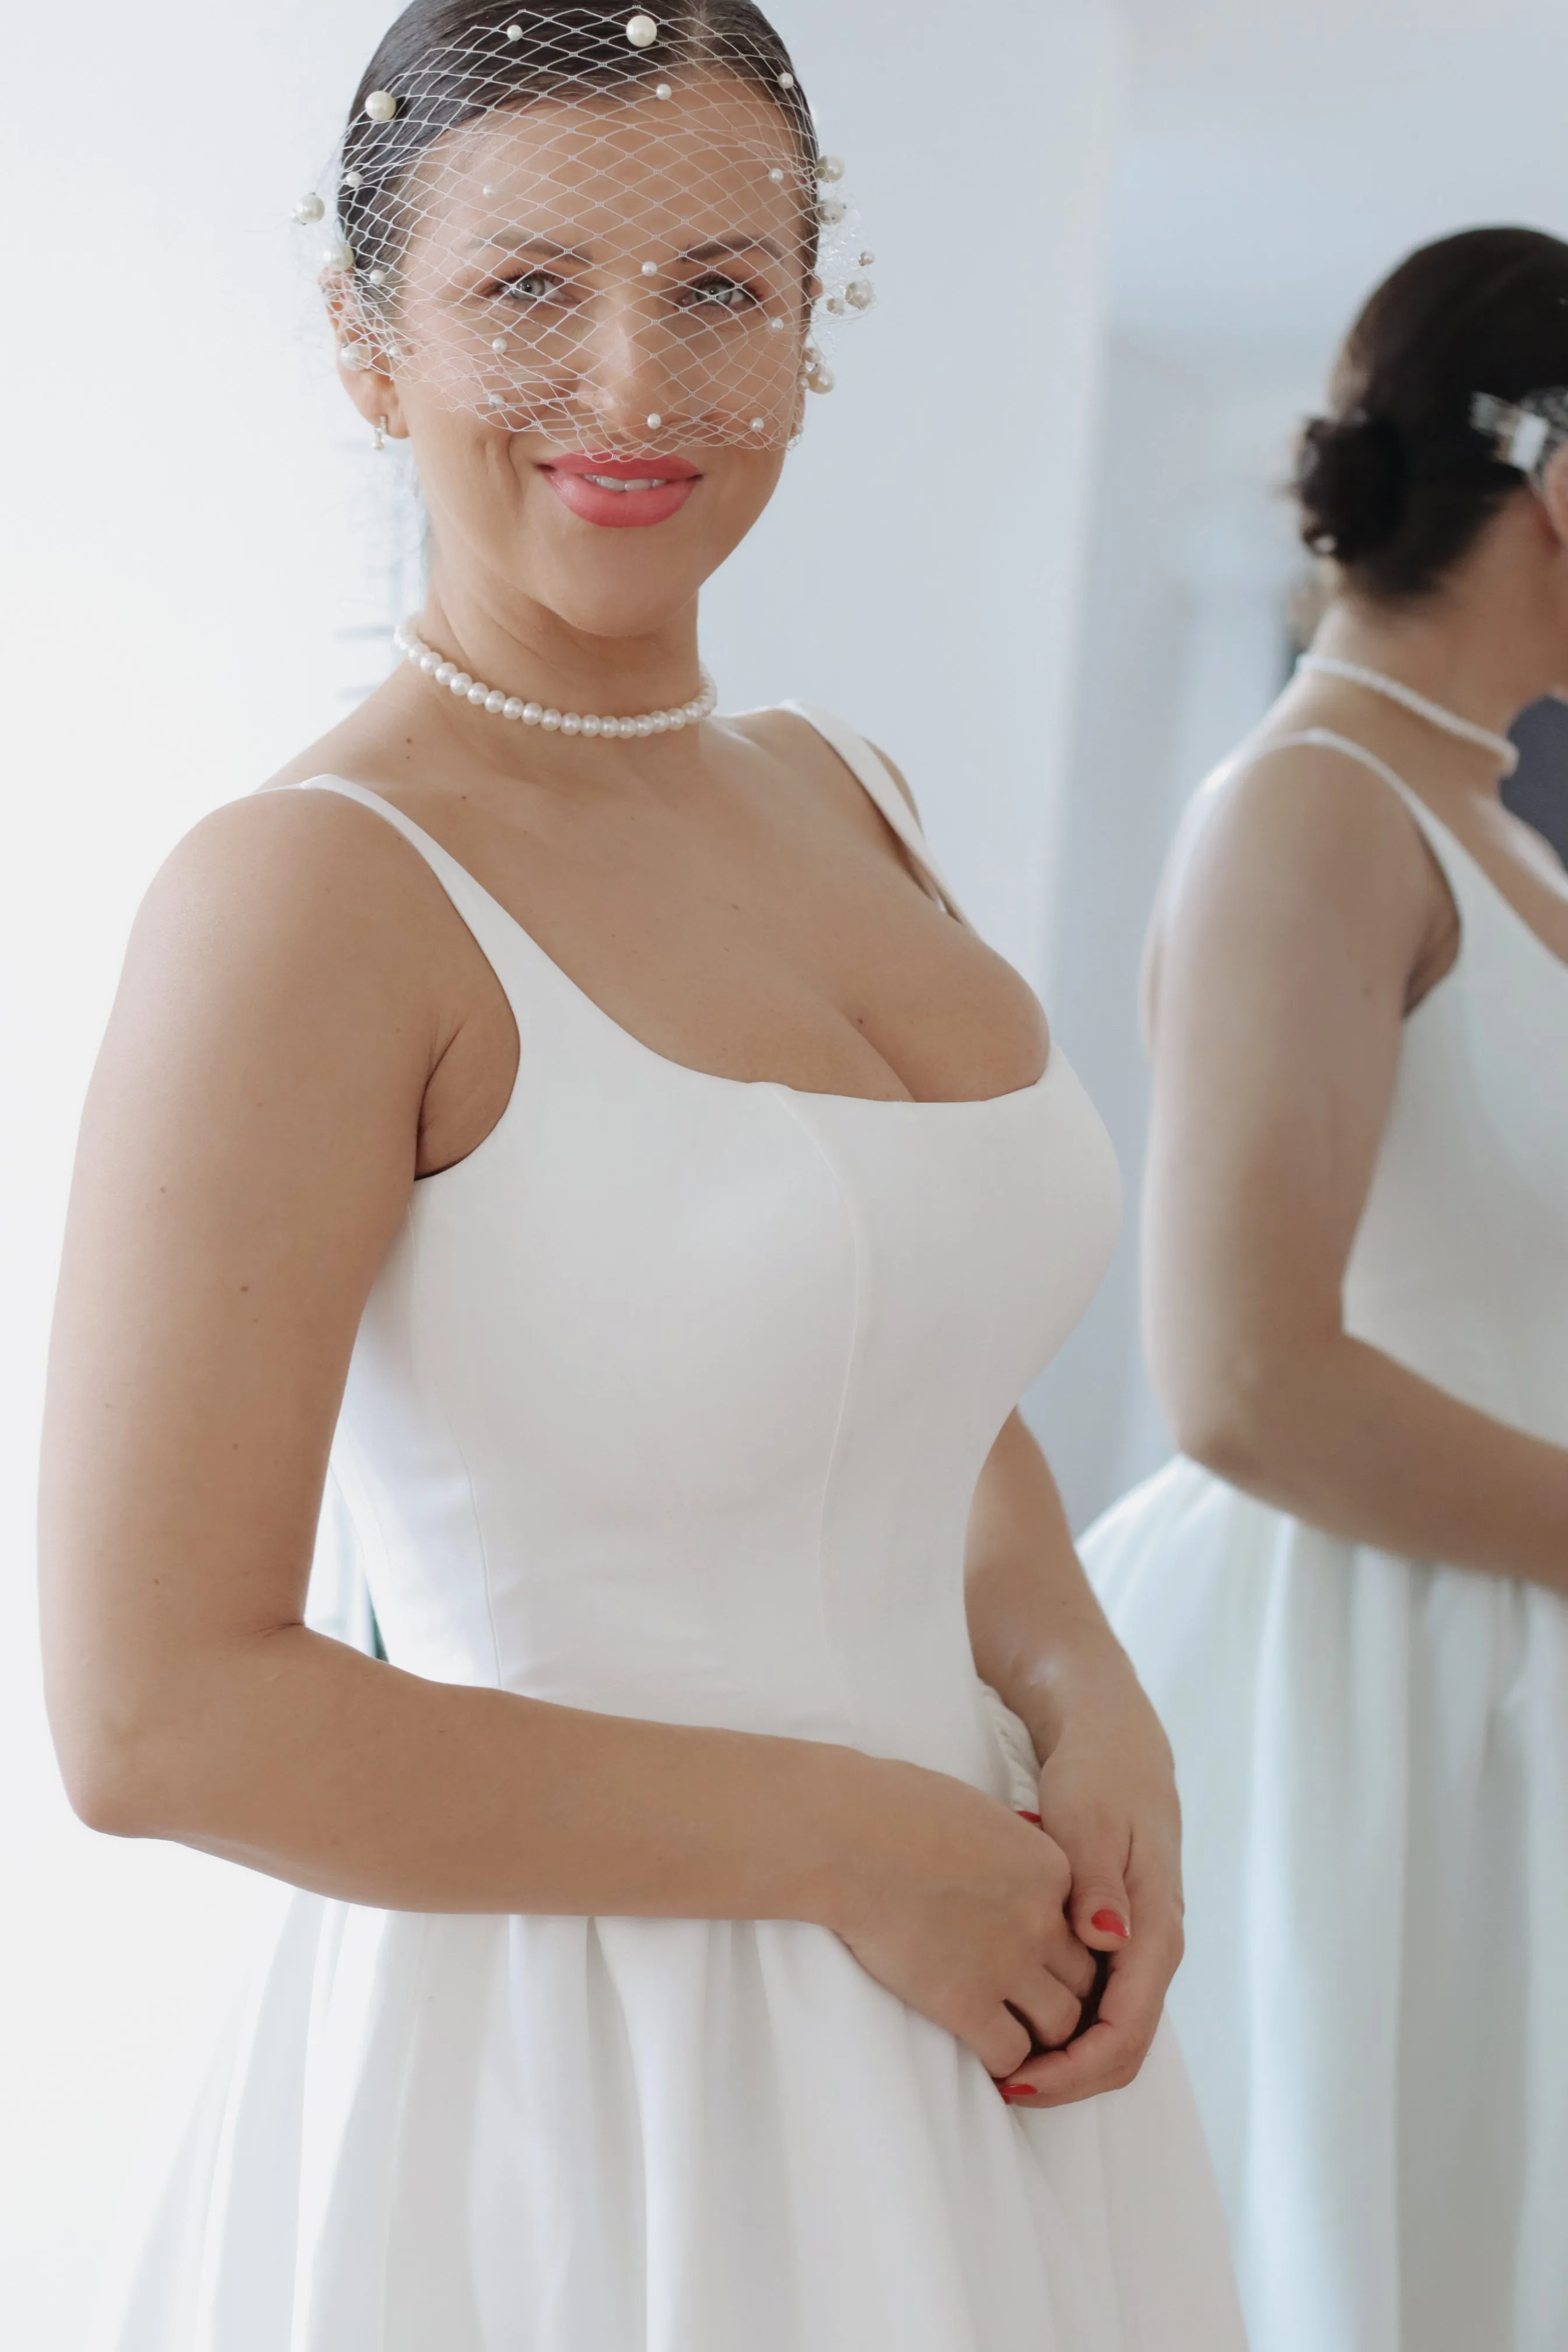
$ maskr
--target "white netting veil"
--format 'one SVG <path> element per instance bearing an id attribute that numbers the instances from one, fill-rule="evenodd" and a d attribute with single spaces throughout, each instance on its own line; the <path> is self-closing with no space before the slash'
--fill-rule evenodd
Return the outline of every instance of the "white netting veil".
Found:
<path id="1" fill-rule="evenodd" d="M 750 0 L 693 0 L 653 13 L 577 5 L 518 7 L 416 0 L 387 34 L 362 88 L 327 191 L 305 197 L 295 219 L 325 238 L 320 271 L 343 364 L 386 374 L 402 392 L 584 454 L 691 446 L 784 446 L 798 433 L 806 394 L 833 388 L 826 342 L 837 323 L 871 307 L 870 265 L 842 189 L 843 165 L 820 152 L 814 118 L 782 42 Z"/>

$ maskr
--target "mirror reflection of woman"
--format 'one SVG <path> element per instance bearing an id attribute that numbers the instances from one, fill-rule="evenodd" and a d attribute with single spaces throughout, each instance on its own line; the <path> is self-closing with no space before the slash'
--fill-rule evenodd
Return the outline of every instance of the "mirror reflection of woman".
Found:
<path id="1" fill-rule="evenodd" d="M 1103 1133 L 1026 987 L 956 916 L 897 778 L 847 727 L 790 708 L 718 721 L 698 658 L 698 591 L 763 513 L 826 362 L 807 340 L 826 297 L 817 234 L 839 207 L 784 48 L 744 0 L 637 14 L 417 1 L 372 61 L 346 138 L 325 280 L 347 385 L 370 434 L 411 442 L 431 520 L 431 586 L 399 674 L 264 792 L 201 824 L 158 878 L 140 919 L 86 1118 L 61 1290 L 45 1470 L 45 1572 L 51 1712 L 72 1798 L 106 1832 L 180 1840 L 290 1882 L 296 1895 L 109 2295 L 100 2347 L 153 2352 L 1230 2352 L 1241 2343 L 1221 2218 L 1181 2064 L 1158 2021 L 1181 1941 L 1176 1821 L 1168 1748 L 1086 1585 L 1017 1399 L 1083 1307 L 1110 1245 L 1117 1184 Z M 387 1663 L 309 1630 L 305 1590 L 328 1459 L 367 1566 Z"/>
<path id="2" fill-rule="evenodd" d="M 1156 1083 L 1146 1223 L 1149 1339 L 1156 1381 L 1184 1457 L 1119 1506 L 1087 1539 L 1090 1572 L 1173 1737 L 1186 1820 L 1191 1934 L 1175 2012 L 1223 2179 L 1256 2352 L 1558 2352 L 1568 2340 L 1568 880 L 1553 854 L 1502 804 L 1511 721 L 1568 678 L 1568 245 L 1507 228 L 1453 237 L 1414 255 L 1373 297 L 1341 355 L 1330 412 L 1306 432 L 1298 482 L 1307 540 L 1337 564 L 1336 589 L 1303 668 L 1253 738 L 1199 795 L 1179 838 L 1153 928 L 1147 992 Z"/>

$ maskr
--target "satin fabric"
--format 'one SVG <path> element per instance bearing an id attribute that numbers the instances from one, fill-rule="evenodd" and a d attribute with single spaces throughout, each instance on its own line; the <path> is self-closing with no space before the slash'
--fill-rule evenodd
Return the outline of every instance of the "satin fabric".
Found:
<path id="1" fill-rule="evenodd" d="M 364 788 L 320 779 L 400 832 L 434 869 L 501 980 L 522 1041 L 517 1092 L 496 1129 L 468 1160 L 420 1183 L 363 1317 L 332 1472 L 392 1661 L 422 1675 L 648 1719 L 837 1741 L 956 1775 L 1011 1803 L 1021 1794 L 967 1643 L 961 1563 L 976 1476 L 1008 1412 L 1077 1319 L 1102 1274 L 1118 1219 L 1118 1181 L 1106 1134 L 1059 1053 L 1037 1085 L 989 1103 L 869 1102 L 728 1081 L 665 1060 L 615 1024 L 440 847 Z M 831 1932 L 803 1923 L 396 1916 L 300 1895 L 290 1905 L 131 2239 L 97 2342 L 103 2352 L 1231 2352 L 1241 2341 L 1217 2202 L 1179 2056 L 1164 2034 L 1133 2087 L 1059 2114 L 1012 2111 L 970 2052 L 874 1982 Z M 815 717 L 926 868 L 930 855 L 876 756 L 833 720 Z"/>

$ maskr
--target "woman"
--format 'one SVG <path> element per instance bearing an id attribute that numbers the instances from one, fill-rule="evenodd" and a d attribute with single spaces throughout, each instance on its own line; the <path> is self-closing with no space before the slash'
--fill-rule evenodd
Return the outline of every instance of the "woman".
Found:
<path id="1" fill-rule="evenodd" d="M 1089 1538 L 1089 1570 L 1173 1736 L 1186 1817 L 1194 1939 L 1175 2011 L 1226 2190 L 1257 2352 L 1558 2352 L 1568 2340 L 1568 2020 L 1563 2006 L 1568 1864 L 1568 879 L 1500 798 L 1515 714 L 1568 682 L 1568 246 L 1508 228 L 1456 236 L 1413 255 L 1373 297 L 1342 353 L 1329 413 L 1306 432 L 1298 482 L 1307 542 L 1335 561 L 1335 592 L 1301 673 L 1188 818 L 1155 919 L 1148 990 L 1156 1078 L 1148 1205 L 1148 1327 L 1154 1375 L 1184 1457 L 1120 1505 Z"/>
<path id="2" fill-rule="evenodd" d="M 411 441 L 431 515 L 432 581 L 406 668 L 268 791 L 199 826 L 156 883 L 140 921 L 85 1123 L 53 1367 L 45 1530 L 52 1712 L 73 1801 L 105 1831 L 184 1840 L 300 1887 L 102 2326 L 115 2352 L 1226 2352 L 1240 2342 L 1218 2210 L 1180 2064 L 1155 2029 L 1180 1935 L 1169 1752 L 1082 1579 L 1016 1399 L 1087 1300 L 1109 1249 L 1116 1186 L 1102 1133 L 1025 986 L 955 917 L 905 799 L 875 753 L 835 721 L 786 709 L 716 722 L 697 660 L 697 592 L 766 507 L 809 389 L 827 384 L 812 320 L 869 298 L 818 249 L 842 209 L 783 46 L 742 0 L 699 0 L 661 18 L 418 2 L 372 61 L 345 141 L 326 280 L 348 389 L 370 427 Z M 368 1568 L 389 1664 L 306 1630 L 304 1586 L 329 1452 Z M 1034 1754 L 1019 1793 L 974 1664 Z"/>

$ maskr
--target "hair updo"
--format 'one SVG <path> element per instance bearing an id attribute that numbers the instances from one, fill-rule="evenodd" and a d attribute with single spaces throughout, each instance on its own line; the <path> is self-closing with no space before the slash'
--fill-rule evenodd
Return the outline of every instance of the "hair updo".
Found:
<path id="1" fill-rule="evenodd" d="M 1301 436 L 1294 482 L 1305 544 L 1341 564 L 1352 585 L 1377 602 L 1410 601 L 1432 594 L 1522 481 L 1521 472 L 1499 460 L 1468 420 L 1473 395 L 1485 392 L 1512 402 L 1539 390 L 1568 385 L 1568 245 L 1540 231 L 1505 227 L 1466 231 L 1412 254 L 1372 295 L 1342 349 L 1331 383 L 1330 414 L 1309 422 Z"/>
<path id="2" fill-rule="evenodd" d="M 643 51 L 627 44 L 628 4 L 552 0 L 412 0 L 384 37 L 359 85 L 344 134 L 337 215 L 343 237 L 363 268 L 394 261 L 396 227 L 384 197 L 437 140 L 496 109 L 498 84 L 521 106 L 561 97 L 580 98 L 585 87 L 624 91 L 634 74 L 645 76 L 650 87 L 674 68 L 704 68 L 733 76 L 775 107 L 794 135 L 806 176 L 815 175 L 820 153 L 814 119 L 784 42 L 752 0 L 668 0 L 658 9 L 658 47 Z M 426 93 L 419 109 L 387 121 L 367 118 L 365 102 L 376 92 L 398 92 L 417 75 Z"/>

